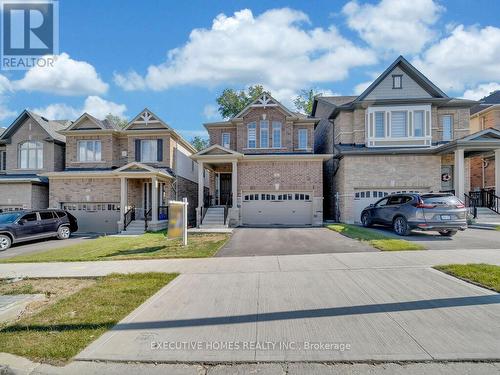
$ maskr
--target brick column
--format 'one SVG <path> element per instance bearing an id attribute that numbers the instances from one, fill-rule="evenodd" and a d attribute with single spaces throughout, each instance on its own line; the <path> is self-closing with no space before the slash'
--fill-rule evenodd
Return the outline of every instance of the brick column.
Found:
<path id="1" fill-rule="evenodd" d="M 198 207 L 196 208 L 196 212 L 197 226 L 200 226 L 203 213 L 204 190 L 204 176 L 203 172 L 204 170 L 204 166 L 203 162 L 199 161 L 198 164 Z"/>
<path id="2" fill-rule="evenodd" d="M 152 190 L 151 199 L 152 205 L 151 203 L 152 211 L 152 222 L 157 222 L 158 220 L 158 181 L 156 176 L 152 176 Z"/>
<path id="3" fill-rule="evenodd" d="M 464 201 L 465 177 L 465 170 L 464 149 L 459 149 L 454 151 L 454 186 L 455 194 L 460 200 Z"/>

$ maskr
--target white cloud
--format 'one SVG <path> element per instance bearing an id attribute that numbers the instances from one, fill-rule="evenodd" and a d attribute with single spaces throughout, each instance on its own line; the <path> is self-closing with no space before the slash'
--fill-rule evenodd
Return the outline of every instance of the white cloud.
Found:
<path id="1" fill-rule="evenodd" d="M 460 93 L 467 87 L 471 87 L 483 82 L 500 81 L 500 28 L 489 26 L 482 28 L 476 26 L 470 27 L 459 25 L 452 30 L 451 34 L 430 47 L 427 51 L 417 58 L 413 62 L 418 69 L 442 89 Z"/>
<path id="2" fill-rule="evenodd" d="M 126 106 L 122 104 L 118 104 L 110 101 L 105 100 L 97 96 L 90 96 L 86 98 L 83 107 L 78 108 L 61 103 L 57 103 L 49 105 L 46 107 L 33 109 L 33 111 L 50 119 L 69 119 L 74 120 L 85 112 L 90 114 L 99 119 L 103 119 L 110 113 L 123 118 L 126 110 Z"/>
<path id="3" fill-rule="evenodd" d="M 347 18 L 347 23 L 349 27 L 357 32 L 361 38 L 374 48 L 378 50 L 401 54 L 418 52 L 429 42 L 436 37 L 436 32 L 432 27 L 438 19 L 443 9 L 435 0 L 383 0 L 376 4 L 361 4 L 354 0 L 348 3 L 343 7 L 342 12 Z"/>
<path id="4" fill-rule="evenodd" d="M 211 29 L 200 28 L 192 31 L 187 42 L 183 46 L 168 51 L 167 59 L 163 64 L 149 66 L 147 72 L 143 77 L 134 71 L 123 74 L 115 73 L 114 82 L 125 90 L 138 90 L 142 89 L 165 90 L 171 87 L 183 85 L 195 85 L 211 87 L 221 84 L 230 84 L 245 85 L 259 83 L 272 91 L 275 96 L 290 96 L 299 89 L 319 83 L 330 82 L 345 79 L 352 67 L 369 65 L 376 62 L 375 54 L 369 49 L 356 46 L 351 42 L 340 35 L 334 25 L 327 28 L 309 28 L 309 19 L 305 13 L 287 8 L 269 10 L 255 17 L 249 8 L 236 12 L 231 16 L 220 14 L 214 19 Z"/>
<path id="5" fill-rule="evenodd" d="M 208 132 L 205 130 L 179 130 L 178 132 L 186 139 L 190 139 L 196 136 L 202 137 L 203 138 L 208 138 Z"/>
<path id="6" fill-rule="evenodd" d="M 203 110 L 203 114 L 206 119 L 211 120 L 215 119 L 220 118 L 220 115 L 219 115 L 217 106 L 210 104 L 209 104 L 205 106 Z"/>
<path id="7" fill-rule="evenodd" d="M 52 67 L 34 67 L 27 71 L 24 77 L 17 81 L 12 82 L 14 89 L 21 90 L 46 92 L 59 95 L 81 95 L 104 94 L 108 89 L 108 84 L 103 82 L 92 65 L 84 61 L 72 60 L 68 54 L 63 53 L 58 55 Z"/>
<path id="8" fill-rule="evenodd" d="M 471 88 L 465 91 L 462 98 L 474 100 L 479 100 L 497 90 L 500 90 L 500 83 L 495 82 L 491 82 L 489 83 L 481 84 L 473 88 Z"/>
<path id="9" fill-rule="evenodd" d="M 374 81 L 367 81 L 357 84 L 354 88 L 354 93 L 355 95 L 359 95 L 365 91 L 373 82 Z"/>

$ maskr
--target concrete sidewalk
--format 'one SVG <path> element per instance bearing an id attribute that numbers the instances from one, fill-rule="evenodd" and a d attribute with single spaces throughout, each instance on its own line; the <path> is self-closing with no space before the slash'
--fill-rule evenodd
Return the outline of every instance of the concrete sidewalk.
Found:
<path id="1" fill-rule="evenodd" d="M 137 260 L 82 262 L 24 263 L 0 264 L 0 278 L 27 277 L 71 277 L 102 276 L 112 273 L 153 272 L 176 272 L 184 274 L 207 274 L 273 272 L 339 270 L 382 268 L 417 267 L 431 267 L 438 264 L 459 263 L 479 263 L 500 264 L 500 249 L 468 249 L 466 250 L 430 250 L 422 251 L 324 254 L 271 256 L 253 257 L 232 257 L 189 259 Z"/>

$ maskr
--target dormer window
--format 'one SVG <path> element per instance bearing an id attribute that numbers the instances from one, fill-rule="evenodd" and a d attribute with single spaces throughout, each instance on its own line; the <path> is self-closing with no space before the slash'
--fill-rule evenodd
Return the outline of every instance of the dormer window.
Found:
<path id="1" fill-rule="evenodd" d="M 392 75 L 393 81 L 393 89 L 402 89 L 402 75 Z"/>

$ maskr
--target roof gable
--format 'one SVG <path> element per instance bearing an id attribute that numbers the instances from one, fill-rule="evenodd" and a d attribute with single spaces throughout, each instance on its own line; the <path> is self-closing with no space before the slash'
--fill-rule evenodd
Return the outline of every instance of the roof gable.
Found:
<path id="1" fill-rule="evenodd" d="M 500 131 L 494 128 L 488 128 L 469 135 L 465 137 L 459 139 L 458 141 L 465 142 L 476 142 L 495 141 L 499 141 L 500 139 Z"/>
<path id="2" fill-rule="evenodd" d="M 137 116 L 128 123 L 124 130 L 147 130 L 154 129 L 158 130 L 165 129 L 170 130 L 170 126 L 160 119 L 160 118 L 147 108 L 146 108 L 137 115 Z"/>
<path id="3" fill-rule="evenodd" d="M 29 118 L 43 129 L 47 134 L 49 139 L 61 142 L 65 142 L 65 137 L 57 132 L 62 130 L 66 127 L 68 122 L 64 121 L 51 121 L 41 116 L 27 110 L 23 110 L 21 113 L 5 131 L 1 134 L 0 139 L 5 140 L 9 139 L 19 128 L 24 122 L 26 120 Z"/>
<path id="4" fill-rule="evenodd" d="M 357 102 L 364 100 L 386 99 L 419 98 L 447 98 L 449 97 L 412 65 L 402 56 L 399 57 L 354 101 Z M 392 89 L 392 75 L 403 75 L 403 89 Z"/>
<path id="5" fill-rule="evenodd" d="M 288 116 L 298 116 L 289 110 L 269 94 L 267 93 L 262 93 L 260 96 L 248 105 L 233 118 L 239 118 L 244 116 L 247 112 L 253 108 L 265 108 L 274 107 L 278 108 L 282 111 Z"/>
<path id="6" fill-rule="evenodd" d="M 143 164 L 139 162 L 132 162 L 119 168 L 114 171 L 117 172 L 157 172 L 157 169 L 154 168 L 150 166 Z"/>
<path id="7" fill-rule="evenodd" d="M 104 130 L 105 128 L 104 123 L 91 115 L 87 113 L 84 113 L 76 120 L 66 129 L 67 131 L 76 130 Z"/>
<path id="8" fill-rule="evenodd" d="M 204 149 L 193 155 L 194 156 L 222 155 L 227 156 L 241 156 L 242 154 L 224 147 L 220 145 L 216 144 Z"/>

